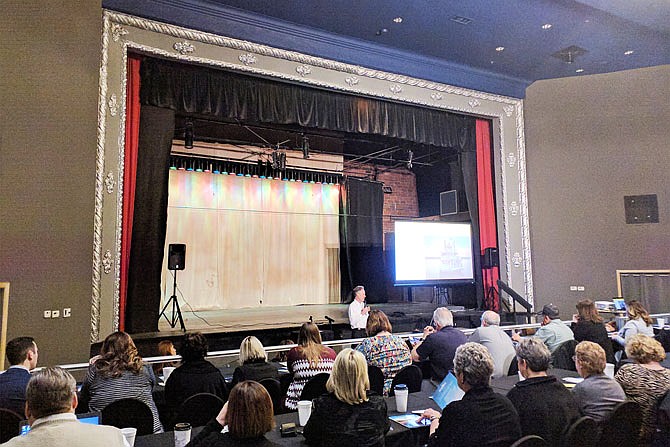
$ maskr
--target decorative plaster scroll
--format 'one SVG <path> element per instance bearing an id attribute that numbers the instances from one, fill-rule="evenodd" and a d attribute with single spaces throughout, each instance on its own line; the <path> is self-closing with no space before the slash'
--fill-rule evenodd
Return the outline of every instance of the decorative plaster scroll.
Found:
<path id="1" fill-rule="evenodd" d="M 481 103 L 478 99 L 474 99 L 474 98 L 468 101 L 469 106 L 473 108 L 475 108 L 481 105 Z"/>
<path id="2" fill-rule="evenodd" d="M 112 38 L 114 42 L 118 42 L 121 37 L 127 35 L 128 31 L 120 25 L 118 24 L 113 24 L 111 30 Z"/>
<path id="3" fill-rule="evenodd" d="M 503 107 L 504 112 L 507 117 L 511 117 L 514 111 L 514 106 L 509 104 L 508 104 L 504 106 Z"/>
<path id="4" fill-rule="evenodd" d="M 112 268 L 113 258 L 110 250 L 106 250 L 104 255 L 103 258 L 102 263 L 104 271 L 105 274 L 109 274 L 111 272 Z"/>
<path id="5" fill-rule="evenodd" d="M 112 94 L 108 102 L 109 111 L 111 116 L 114 117 L 117 115 L 118 110 L 118 106 L 116 94 Z"/>
<path id="6" fill-rule="evenodd" d="M 437 92 L 432 92 L 430 95 L 431 99 L 435 101 L 440 101 L 443 99 L 443 95 L 441 93 Z"/>
<path id="7" fill-rule="evenodd" d="M 238 59 L 246 66 L 252 65 L 256 63 L 258 61 L 257 60 L 256 56 L 251 53 L 246 52 L 240 55 Z"/>
<path id="8" fill-rule="evenodd" d="M 311 68 L 307 65 L 299 65 L 295 69 L 297 73 L 304 77 L 312 73 Z"/>
<path id="9" fill-rule="evenodd" d="M 510 168 L 513 168 L 515 165 L 517 161 L 516 156 L 514 152 L 510 152 L 507 156 L 507 161 Z"/>
<path id="10" fill-rule="evenodd" d="M 516 201 L 512 201 L 510 204 L 510 206 L 509 210 L 511 215 L 516 217 L 518 215 L 519 211 L 519 206 L 517 202 Z"/>
<path id="11" fill-rule="evenodd" d="M 389 90 L 395 95 L 396 95 L 402 92 L 403 89 L 402 86 L 396 83 L 392 83 L 389 87 Z"/>
<path id="12" fill-rule="evenodd" d="M 345 78 L 345 81 L 351 88 L 359 83 L 359 78 L 356 76 L 349 76 Z"/>
<path id="13" fill-rule="evenodd" d="M 512 263 L 515 268 L 519 268 L 521 266 L 522 262 L 522 258 L 519 252 L 515 252 L 513 256 L 512 257 Z"/>
<path id="14" fill-rule="evenodd" d="M 186 41 L 182 41 L 184 42 L 175 42 L 173 46 L 174 49 L 178 52 L 183 55 L 194 53 L 195 49 L 193 45 Z"/>
<path id="15" fill-rule="evenodd" d="M 115 181 L 113 172 L 109 172 L 106 177 L 104 182 L 105 184 L 107 193 L 110 194 L 114 191 Z"/>

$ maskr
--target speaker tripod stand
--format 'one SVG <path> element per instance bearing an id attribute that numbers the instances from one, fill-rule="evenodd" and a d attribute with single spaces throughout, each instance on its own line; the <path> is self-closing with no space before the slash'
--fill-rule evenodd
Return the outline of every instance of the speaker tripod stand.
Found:
<path id="1" fill-rule="evenodd" d="M 175 327 L 178 320 L 180 324 L 181 330 L 185 332 L 186 330 L 183 320 L 182 314 L 179 305 L 176 294 L 177 288 L 177 284 L 176 277 L 177 271 L 176 268 L 173 272 L 173 293 L 172 295 L 165 304 L 159 316 L 159 317 L 165 317 L 171 328 L 175 328 Z M 172 303 L 172 310 L 170 318 L 166 313 L 166 310 Z"/>
<path id="2" fill-rule="evenodd" d="M 485 301 L 487 310 L 493 310 L 499 312 L 502 310 L 500 309 L 496 309 L 496 303 L 499 303 L 500 295 L 498 291 L 492 281 L 491 284 L 486 291 L 485 296 Z M 484 280 L 485 284 L 490 282 L 488 281 L 493 279 L 492 266 L 491 268 L 484 268 Z"/>

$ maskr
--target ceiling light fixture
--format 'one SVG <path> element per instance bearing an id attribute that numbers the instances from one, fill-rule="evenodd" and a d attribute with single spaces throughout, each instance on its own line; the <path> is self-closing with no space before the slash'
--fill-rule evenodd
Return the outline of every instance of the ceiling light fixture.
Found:
<path id="1" fill-rule="evenodd" d="M 576 73 L 580 73 L 584 72 L 584 69 L 580 68 L 581 69 L 576 69 L 575 71 Z"/>
<path id="2" fill-rule="evenodd" d="M 403 19 L 402 17 L 398 16 L 393 19 L 393 22 L 397 24 L 402 23 Z"/>
<path id="3" fill-rule="evenodd" d="M 469 25 L 472 21 L 472 19 L 466 17 L 460 16 L 453 16 L 453 17 L 448 20 L 450 20 L 459 24 L 464 25 Z"/>
<path id="4" fill-rule="evenodd" d="M 547 30 L 552 28 L 552 24 L 548 23 L 544 24 L 540 27 L 544 30 Z"/>
<path id="5" fill-rule="evenodd" d="M 499 46 L 494 49 L 498 52 L 500 52 L 504 51 L 505 47 L 501 46 Z"/>
<path id="6" fill-rule="evenodd" d="M 380 28 L 375 34 L 375 35 L 380 36 L 388 32 L 388 29 L 386 28 Z"/>
<path id="7" fill-rule="evenodd" d="M 624 55 L 630 55 L 634 53 L 634 50 L 628 50 L 624 52 Z"/>

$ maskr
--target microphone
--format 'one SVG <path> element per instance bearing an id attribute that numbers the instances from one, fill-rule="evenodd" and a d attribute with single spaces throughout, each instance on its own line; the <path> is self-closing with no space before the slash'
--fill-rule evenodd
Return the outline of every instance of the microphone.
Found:
<path id="1" fill-rule="evenodd" d="M 334 323 L 336 321 L 330 317 L 326 315 L 325 318 L 330 324 Z"/>
<path id="2" fill-rule="evenodd" d="M 312 315 L 310 315 L 309 320 L 310 323 L 313 323 L 313 319 Z"/>

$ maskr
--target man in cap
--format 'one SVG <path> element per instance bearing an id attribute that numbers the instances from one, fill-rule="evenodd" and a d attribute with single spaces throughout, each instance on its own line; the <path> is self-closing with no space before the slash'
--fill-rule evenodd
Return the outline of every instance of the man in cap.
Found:
<path id="1" fill-rule="evenodd" d="M 552 354 L 560 345 L 569 340 L 574 340 L 574 335 L 569 326 L 562 322 L 559 316 L 559 309 L 556 305 L 549 303 L 544 306 L 542 310 L 538 315 L 542 317 L 541 327 L 537 331 L 534 336 L 538 338 L 544 342 Z M 520 341 L 521 337 L 516 333 L 511 337 L 516 341 Z"/>

